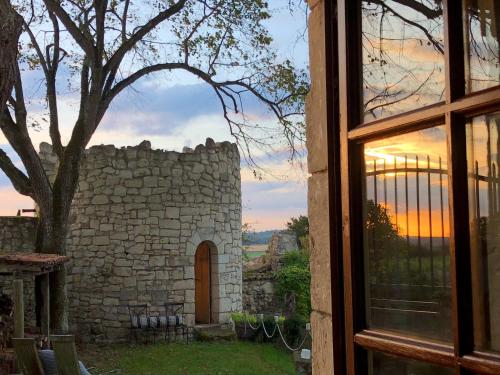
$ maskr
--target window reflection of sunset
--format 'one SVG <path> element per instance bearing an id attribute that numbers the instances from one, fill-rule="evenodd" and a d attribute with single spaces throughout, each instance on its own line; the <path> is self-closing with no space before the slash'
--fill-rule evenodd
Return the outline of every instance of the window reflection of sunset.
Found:
<path id="1" fill-rule="evenodd" d="M 398 229 L 399 236 L 422 237 L 449 237 L 449 224 L 447 188 L 448 186 L 445 131 L 443 125 L 432 128 L 367 143 L 364 148 L 366 179 L 366 199 L 375 200 L 374 172 L 376 168 L 377 197 L 377 204 L 385 208 L 392 222 Z M 419 212 L 417 208 L 417 159 L 419 175 Z M 429 202 L 427 197 L 430 193 L 430 221 L 429 218 Z M 408 207 L 406 207 L 406 193 L 408 197 Z"/>
<path id="2" fill-rule="evenodd" d="M 430 237 L 430 236 L 439 238 L 443 234 L 445 238 L 449 238 L 449 217 L 447 214 L 443 216 L 444 221 L 443 222 L 444 226 L 442 226 L 441 219 L 441 213 L 438 207 L 431 211 L 432 232 L 430 231 L 428 210 L 420 210 L 420 236 L 425 237 Z M 400 208 L 396 219 L 394 205 L 390 204 L 383 205 L 385 204 L 380 203 L 382 207 L 386 208 L 393 224 L 397 227 L 399 235 L 404 237 L 407 236 L 414 237 L 418 236 L 418 216 L 416 208 L 408 211 L 408 228 L 406 225 L 406 213 Z"/>

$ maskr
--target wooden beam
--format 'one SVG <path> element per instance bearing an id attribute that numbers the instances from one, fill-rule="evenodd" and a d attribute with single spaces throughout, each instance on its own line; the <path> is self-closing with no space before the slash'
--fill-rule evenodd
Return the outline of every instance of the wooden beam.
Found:
<path id="1" fill-rule="evenodd" d="M 21 279 L 17 279 L 13 281 L 14 312 L 14 338 L 24 338 L 24 303 L 23 280 Z"/>
<path id="2" fill-rule="evenodd" d="M 43 301 L 42 320 L 42 334 L 49 339 L 50 331 L 50 292 L 49 273 L 47 273 L 42 276 L 41 286 L 42 290 Z"/>

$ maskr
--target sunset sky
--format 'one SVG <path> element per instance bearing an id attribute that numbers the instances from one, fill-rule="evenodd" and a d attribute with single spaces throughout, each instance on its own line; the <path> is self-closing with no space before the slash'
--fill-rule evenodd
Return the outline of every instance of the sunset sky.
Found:
<path id="1" fill-rule="evenodd" d="M 121 94 L 112 105 L 89 145 L 112 144 L 118 146 L 137 145 L 143 140 L 150 140 L 153 148 L 181 151 L 184 146 L 194 147 L 210 137 L 219 142 L 232 139 L 217 99 L 211 88 L 186 74 L 164 75 L 159 74 L 144 79 L 130 89 Z M 258 180 L 242 160 L 242 189 L 243 223 L 249 223 L 253 230 L 282 229 L 290 217 L 307 213 L 306 199 L 307 193 L 307 170 L 298 163 L 292 165 L 288 164 L 286 151 L 276 152 L 270 157 L 257 150 L 253 150 L 253 156 L 265 172 L 262 180 Z M 288 0 L 272 1 L 273 16 L 268 25 L 274 39 L 274 46 L 281 57 L 289 58 L 302 67 L 307 67 L 308 61 L 305 14 L 299 11 L 292 16 L 287 8 Z M 0 170 L 0 215 L 14 215 L 19 208 L 30 208 L 34 205 L 31 200 L 16 193 L 5 175 Z M 67 140 L 75 120 L 79 103 L 75 94 L 68 91 L 59 95 L 60 101 L 60 121 L 63 140 Z M 28 71 L 23 77 L 26 92 L 30 92 L 30 114 L 39 121 L 46 112 L 41 104 L 40 73 Z M 273 121 L 258 102 L 249 99 L 246 106 L 249 116 L 263 116 L 263 122 Z M 49 141 L 48 130 L 41 120 L 42 127 L 41 131 L 31 131 L 31 137 L 35 146 L 44 141 Z M 21 163 L 0 133 L 0 145 L 13 159 L 17 165 Z"/>

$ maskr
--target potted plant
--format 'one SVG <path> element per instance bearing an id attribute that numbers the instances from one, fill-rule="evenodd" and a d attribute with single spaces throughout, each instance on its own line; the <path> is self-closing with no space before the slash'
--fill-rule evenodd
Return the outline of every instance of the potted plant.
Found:
<path id="1" fill-rule="evenodd" d="M 234 325 L 234 328 L 237 335 L 238 339 L 251 341 L 254 340 L 256 335 L 257 335 L 258 329 L 253 329 L 252 327 L 257 328 L 259 325 L 257 318 L 253 315 L 249 314 L 245 312 L 236 312 L 231 314 L 231 318 Z"/>

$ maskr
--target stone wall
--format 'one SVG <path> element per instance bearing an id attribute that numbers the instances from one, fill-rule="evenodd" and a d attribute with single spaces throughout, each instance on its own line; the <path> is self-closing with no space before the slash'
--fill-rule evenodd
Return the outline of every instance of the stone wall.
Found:
<path id="1" fill-rule="evenodd" d="M 221 322 L 228 321 L 231 311 L 239 311 L 242 307 L 240 158 L 236 145 L 226 142 L 219 144 L 208 138 L 206 145 L 198 145 L 195 150 L 186 149 L 183 153 L 151 149 L 148 141 L 137 146 L 118 149 L 113 146 L 95 146 L 86 151 L 81 168 L 79 187 L 73 203 L 67 249 L 71 261 L 68 267 L 68 284 L 71 326 L 82 336 L 99 335 L 105 339 L 125 338 L 128 333 L 129 321 L 128 304 L 148 303 L 152 311 L 160 311 L 165 301 L 183 302 L 189 325 L 194 323 L 195 302 L 194 257 L 198 245 L 207 240 L 212 252 L 212 319 Z M 50 145 L 42 144 L 40 153 L 47 170 L 54 170 L 58 160 L 52 153 Z"/>
<path id="2" fill-rule="evenodd" d="M 312 312 L 311 317 L 313 336 L 312 354 L 314 374 L 325 375 L 333 373 L 333 350 L 330 264 L 328 197 L 328 161 L 326 91 L 325 20 L 324 0 L 308 0 L 309 6 L 311 10 L 308 23 L 310 59 L 311 89 L 306 101 L 307 143 L 308 153 L 308 170 L 311 175 L 308 182 L 308 212 L 310 227 L 309 247 L 310 251 Z"/>
<path id="3" fill-rule="evenodd" d="M 0 217 L 0 252 L 33 252 L 35 247 L 35 240 L 37 220 L 35 217 L 11 216 L 13 217 Z"/>
<path id="4" fill-rule="evenodd" d="M 259 314 L 274 315 L 278 312 L 281 312 L 280 304 L 275 294 L 275 280 L 271 272 L 256 273 L 252 272 L 247 274 L 245 272 L 243 279 L 243 293 L 242 297 L 243 303 L 243 310 L 252 314 Z"/>
<path id="5" fill-rule="evenodd" d="M 277 270 L 281 265 L 281 258 L 285 253 L 299 249 L 297 237 L 294 232 L 285 230 L 274 233 L 269 244 L 268 248 L 268 252 L 270 256 L 272 268 Z"/>
<path id="6" fill-rule="evenodd" d="M 244 310 L 252 314 L 259 313 L 270 315 L 274 315 L 278 312 L 282 312 L 284 306 L 275 294 L 275 279 L 274 274 L 282 265 L 281 259 L 285 253 L 299 249 L 297 238 L 294 232 L 284 230 L 274 233 L 268 245 L 267 254 L 249 261 L 244 264 L 243 286 L 243 306 Z"/>
<path id="7" fill-rule="evenodd" d="M 37 218 L 31 217 L 13 216 L 15 217 L 0 217 L 0 253 L 23 252 L 33 252 L 35 248 Z M 25 316 L 25 321 L 28 326 L 32 326 L 36 325 L 35 308 L 34 278 L 29 276 L 24 276 Z M 12 275 L 0 275 L 0 293 L 5 293 L 11 296 L 12 292 Z"/>

